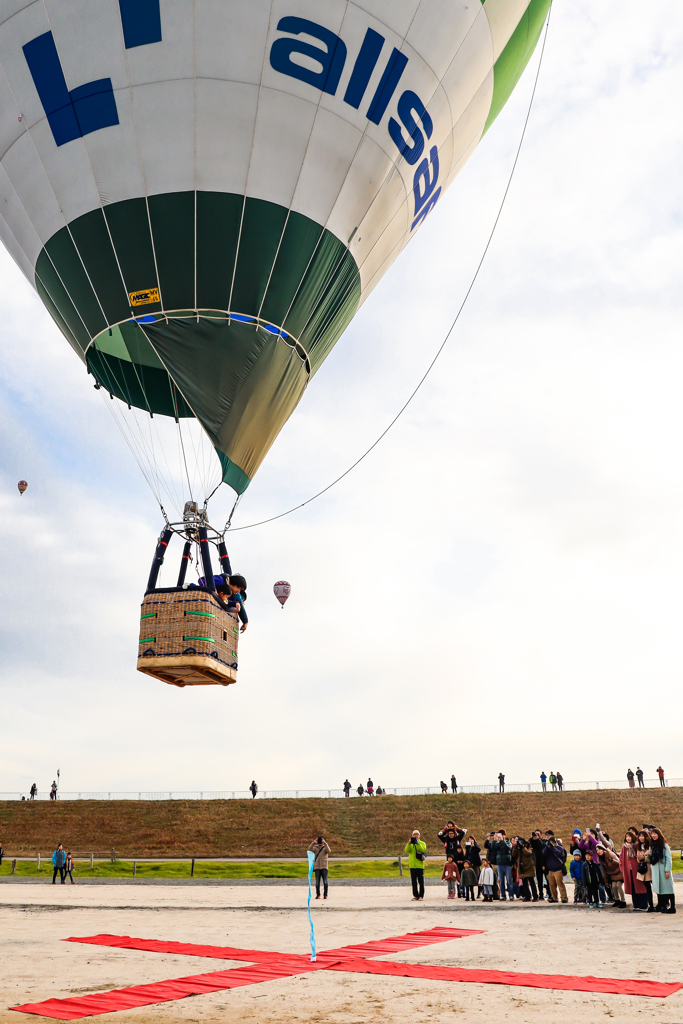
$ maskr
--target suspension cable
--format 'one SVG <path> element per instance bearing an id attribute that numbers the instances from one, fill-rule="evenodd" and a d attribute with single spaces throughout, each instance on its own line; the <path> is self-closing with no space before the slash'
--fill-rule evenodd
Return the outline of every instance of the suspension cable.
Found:
<path id="1" fill-rule="evenodd" d="M 476 282 L 489 249 L 504 208 L 518 162 L 525 136 L 536 92 L 545 50 L 552 8 L 552 1 L 549 9 L 535 77 L 530 99 L 519 142 L 508 180 L 492 227 L 483 251 L 472 278 L 454 318 L 443 340 L 423 375 L 405 402 L 387 426 L 368 449 L 340 475 L 323 489 L 299 504 L 279 514 L 260 521 L 243 526 L 231 527 L 230 522 L 237 503 L 235 503 L 226 527 L 234 532 L 250 529 L 270 523 L 289 515 L 314 501 L 326 493 L 347 476 L 376 448 L 397 422 L 411 403 L 428 377 L 447 344 L 458 322 Z"/>

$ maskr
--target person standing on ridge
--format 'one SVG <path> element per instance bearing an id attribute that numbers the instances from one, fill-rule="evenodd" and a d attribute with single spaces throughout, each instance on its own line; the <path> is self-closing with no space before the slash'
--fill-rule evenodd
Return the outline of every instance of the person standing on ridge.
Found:
<path id="1" fill-rule="evenodd" d="M 322 878 L 324 890 L 324 899 L 328 899 L 328 858 L 331 852 L 329 845 L 323 836 L 318 836 L 317 840 L 313 842 L 309 845 L 308 850 L 314 854 L 314 865 L 316 893 L 316 899 L 320 899 L 320 884 Z"/>
<path id="2" fill-rule="evenodd" d="M 367 796 L 374 796 L 374 784 L 371 778 L 368 778 L 366 786 Z"/>
<path id="3" fill-rule="evenodd" d="M 636 772 L 636 776 L 638 783 L 638 788 L 644 788 L 644 775 L 643 770 L 639 767 L 637 767 Z"/>
<path id="4" fill-rule="evenodd" d="M 549 780 L 551 784 L 552 792 L 556 791 L 556 777 L 552 770 L 549 776 Z"/>
<path id="5" fill-rule="evenodd" d="M 454 774 L 453 773 L 450 780 L 451 784 L 451 789 L 453 794 L 457 794 L 457 783 L 456 778 Z"/>
<path id="6" fill-rule="evenodd" d="M 364 793 L 364 788 L 362 784 L 359 784 L 359 785 L 356 790 L 359 797 L 362 797 Z"/>
<path id="7" fill-rule="evenodd" d="M 346 779 L 343 785 L 344 797 L 349 798 L 350 797 L 351 785 L 350 780 Z"/>
<path id="8" fill-rule="evenodd" d="M 257 795 L 258 790 L 258 786 L 254 780 L 252 780 L 252 782 L 250 786 L 249 785 L 249 789 L 252 795 L 252 799 L 255 799 Z"/>
<path id="9" fill-rule="evenodd" d="M 629 768 L 627 771 L 627 776 L 628 784 L 631 789 L 635 788 L 635 776 L 632 770 Z"/>
<path id="10" fill-rule="evenodd" d="M 499 787 L 499 793 L 504 793 L 505 789 L 505 776 L 503 773 L 499 773 L 498 777 Z"/>
<path id="11" fill-rule="evenodd" d="M 35 800 L 38 791 L 37 786 L 38 785 L 34 782 L 31 787 L 30 792 L 30 799 L 31 801 Z"/>
<path id="12" fill-rule="evenodd" d="M 543 770 L 540 775 L 540 778 L 543 792 L 547 792 L 547 776 Z"/>
<path id="13" fill-rule="evenodd" d="M 660 783 L 660 787 L 666 787 L 665 779 L 664 774 L 665 776 L 664 770 L 660 764 L 657 770 L 657 775 L 658 773 Z"/>

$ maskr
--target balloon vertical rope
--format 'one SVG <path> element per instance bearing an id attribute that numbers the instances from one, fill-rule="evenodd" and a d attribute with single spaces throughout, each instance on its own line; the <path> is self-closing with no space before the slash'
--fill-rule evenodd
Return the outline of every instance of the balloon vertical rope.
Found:
<path id="1" fill-rule="evenodd" d="M 316 948 L 314 927 L 310 909 L 311 901 L 311 881 L 314 865 L 315 857 L 312 851 L 308 851 L 308 860 L 309 864 L 308 879 L 308 917 L 310 925 L 311 962 L 316 962 Z"/>

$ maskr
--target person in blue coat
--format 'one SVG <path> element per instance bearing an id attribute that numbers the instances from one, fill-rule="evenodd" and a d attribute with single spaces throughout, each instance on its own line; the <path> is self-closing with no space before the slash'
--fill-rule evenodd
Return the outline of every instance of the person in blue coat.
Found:
<path id="1" fill-rule="evenodd" d="M 659 829 L 652 827 L 649 831 L 651 839 L 650 860 L 652 875 L 652 887 L 658 898 L 656 910 L 663 913 L 676 913 L 671 850 Z"/>
<path id="2" fill-rule="evenodd" d="M 60 842 L 52 855 L 53 871 L 53 877 L 52 884 L 56 884 L 56 878 L 58 872 L 61 880 L 61 884 L 65 884 L 65 879 L 66 873 L 65 869 L 66 861 L 66 855 L 63 846 Z"/>

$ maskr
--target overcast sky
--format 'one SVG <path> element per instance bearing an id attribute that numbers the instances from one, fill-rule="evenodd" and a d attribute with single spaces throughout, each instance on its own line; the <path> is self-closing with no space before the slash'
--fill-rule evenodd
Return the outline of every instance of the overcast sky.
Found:
<path id="1" fill-rule="evenodd" d="M 86 372 L 5 250 L 0 253 L 0 515 L 3 526 L 0 595 L 0 792 L 45 790 L 61 767 L 63 790 L 242 790 L 255 778 L 262 789 L 327 788 L 373 779 L 382 786 L 436 785 L 455 771 L 460 784 L 537 780 L 540 771 L 560 770 L 567 780 L 617 780 L 640 765 L 650 779 L 661 762 L 671 777 L 681 776 L 683 511 L 681 352 L 683 4 L 556 1 L 527 137 L 500 224 L 475 289 L 445 353 L 408 411 L 376 450 L 342 483 L 305 509 L 267 526 L 232 535 L 232 566 L 248 578 L 250 626 L 241 644 L 239 682 L 236 686 L 176 689 L 135 672 L 140 604 L 161 519 L 153 497 Z M 536 55 L 509 103 L 466 168 L 338 343 L 268 456 L 234 518 L 237 526 L 279 513 L 328 484 L 369 446 L 405 400 L 438 348 L 476 267 L 507 181 L 534 83 Z M 272 584 L 283 577 L 293 588 L 284 612 L 272 595 Z M 214 498 L 212 520 L 225 521 L 232 491 Z M 15 489 L 20 477 L 31 485 L 22 499 Z M 167 557 L 175 573 L 179 547 Z"/>

